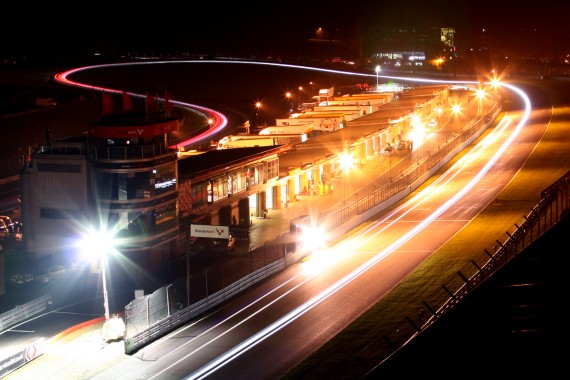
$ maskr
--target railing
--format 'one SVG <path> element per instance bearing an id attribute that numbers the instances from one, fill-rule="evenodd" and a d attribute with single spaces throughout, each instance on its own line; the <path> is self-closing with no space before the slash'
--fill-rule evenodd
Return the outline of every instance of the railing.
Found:
<path id="1" fill-rule="evenodd" d="M 409 188 L 419 179 L 430 172 L 435 166 L 445 161 L 457 149 L 462 149 L 466 141 L 474 138 L 485 129 L 484 127 L 497 117 L 501 109 L 498 105 L 489 111 L 488 115 L 472 122 L 468 125 L 458 134 L 454 134 L 442 144 L 438 144 L 437 150 L 424 157 L 408 170 L 402 173 L 387 184 L 377 189 L 372 193 L 359 199 L 355 202 L 347 204 L 341 208 L 332 212 L 322 213 L 318 218 L 319 225 L 324 226 L 328 231 L 336 228 L 367 211 L 372 209 L 380 205 L 395 195 Z"/>
<path id="2" fill-rule="evenodd" d="M 157 143 L 157 144 L 137 146 L 117 147 L 98 147 L 93 149 L 91 153 L 93 158 L 97 160 L 122 160 L 145 159 L 152 158 L 163 155 L 167 153 L 175 153 L 176 151 L 163 143 Z"/>
<path id="3" fill-rule="evenodd" d="M 4 313 L 0 315 L 0 331 L 4 330 L 42 312 L 46 310 L 49 302 L 51 299 L 51 295 L 44 295 L 40 297 L 29 302 L 19 306 Z"/>
<path id="4" fill-rule="evenodd" d="M 124 344 L 126 354 L 132 354 L 142 347 L 180 326 L 192 319 L 240 293 L 245 289 L 284 269 L 286 265 L 285 257 L 272 262 L 238 279 L 234 282 L 184 308 L 180 308 L 181 301 L 179 297 L 159 296 L 160 300 L 150 296 L 135 300 L 128 305 L 125 310 L 126 328 L 127 333 Z M 172 284 L 158 290 L 160 294 L 177 294 L 168 290 L 176 285 Z M 163 315 L 162 319 L 153 319 L 148 316 L 157 313 Z M 153 307 L 148 306 L 153 303 Z"/>
<path id="5" fill-rule="evenodd" d="M 556 224 L 565 216 L 570 213 L 570 170 L 552 185 L 542 192 L 539 202 L 533 207 L 528 215 L 523 215 L 523 222 L 519 225 L 515 223 L 515 230 L 511 233 L 507 232 L 508 238 L 503 243 L 497 240 L 494 244 L 493 254 L 485 250 L 490 259 L 482 266 L 474 264 L 477 269 L 475 273 L 468 278 L 460 272 L 457 273 L 464 283 L 452 292 L 445 284 L 441 287 L 450 295 L 437 310 L 424 302 L 420 308 L 421 311 L 428 310 L 432 315 L 424 319 L 421 315 L 419 321 L 406 317 L 407 329 L 405 324 L 398 327 L 397 332 L 392 337 L 385 335 L 370 344 L 359 354 L 363 357 L 368 356 L 376 356 L 371 352 L 390 352 L 390 354 L 380 358 L 374 368 L 383 364 L 427 328 L 438 321 L 442 316 L 461 301 L 531 244 Z"/>

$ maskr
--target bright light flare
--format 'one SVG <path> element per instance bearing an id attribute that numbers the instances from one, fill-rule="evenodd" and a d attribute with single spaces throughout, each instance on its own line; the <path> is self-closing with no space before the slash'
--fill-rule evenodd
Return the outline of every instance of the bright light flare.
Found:
<path id="1" fill-rule="evenodd" d="M 101 259 L 101 256 L 113 252 L 115 249 L 115 241 L 114 236 L 111 232 L 103 230 L 104 231 L 99 231 L 91 230 L 80 240 L 79 244 L 80 252 L 85 259 L 93 260 L 97 260 Z"/>
<path id="2" fill-rule="evenodd" d="M 336 249 L 329 249 L 327 250 L 322 250 L 314 252 L 306 260 L 301 263 L 302 267 L 302 272 L 310 278 L 325 272 L 331 267 L 335 265 L 340 261 L 352 254 L 352 251 Z"/>
<path id="3" fill-rule="evenodd" d="M 481 100 L 485 98 L 486 94 L 485 90 L 481 89 L 478 89 L 476 92 L 477 99 Z"/>
<path id="4" fill-rule="evenodd" d="M 327 237 L 325 232 L 321 228 L 314 226 L 303 229 L 301 238 L 303 246 L 307 251 L 314 252 L 319 251 L 326 248 L 327 244 Z"/>
<path id="5" fill-rule="evenodd" d="M 354 158 L 352 154 L 345 151 L 339 155 L 339 159 L 341 170 L 346 171 L 352 169 L 354 165 Z"/>
<path id="6" fill-rule="evenodd" d="M 415 127 L 413 131 L 409 132 L 408 137 L 408 139 L 412 141 L 413 143 L 414 150 L 416 150 L 420 147 L 421 143 L 424 139 L 425 135 L 426 135 L 425 124 L 421 123 Z"/>

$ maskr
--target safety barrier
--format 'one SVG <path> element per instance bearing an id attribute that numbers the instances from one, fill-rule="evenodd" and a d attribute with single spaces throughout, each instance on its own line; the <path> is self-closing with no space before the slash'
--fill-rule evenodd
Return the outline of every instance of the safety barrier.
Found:
<path id="1" fill-rule="evenodd" d="M 19 306 L 0 315 L 0 332 L 46 310 L 51 299 L 51 295 L 46 294 L 29 302 Z"/>
<path id="2" fill-rule="evenodd" d="M 156 321 L 148 319 L 145 328 L 141 328 L 143 319 L 139 315 L 149 315 L 151 312 L 149 307 L 142 306 L 150 303 L 143 300 L 135 300 L 136 307 L 130 304 L 126 307 L 125 317 L 126 321 L 127 333 L 124 344 L 126 354 L 131 354 L 147 344 L 155 340 L 201 314 L 216 306 L 262 280 L 284 269 L 286 265 L 285 257 L 275 261 L 239 279 L 230 285 L 187 307 L 176 311 L 172 314 L 168 313 L 165 317 Z M 155 308 L 161 310 L 170 310 L 177 300 L 168 301 L 168 297 L 162 297 L 163 304 L 155 303 Z M 160 289 L 160 294 L 170 294 L 167 290 L 172 285 Z M 136 312 L 131 312 L 136 308 Z"/>
<path id="3" fill-rule="evenodd" d="M 515 223 L 515 230 L 511 233 L 507 232 L 508 238 L 503 242 L 498 241 L 494 242 L 493 253 L 485 250 L 490 259 L 482 266 L 473 263 L 477 269 L 469 278 L 458 272 L 458 276 L 465 282 L 456 290 L 451 292 L 444 284 L 442 288 L 450 295 L 437 310 L 423 301 L 421 310 L 427 309 L 432 315 L 418 322 L 409 317 L 405 319 L 409 325 L 408 336 L 401 325 L 398 329 L 397 337 L 383 336 L 381 345 L 389 344 L 384 349 L 391 352 L 378 362 L 373 369 L 383 364 L 431 325 L 435 323 L 444 315 L 487 280 L 494 274 L 527 248 L 531 244 L 559 222 L 564 217 L 570 213 L 570 170 L 558 180 L 541 193 L 539 202 L 532 208 L 528 215 L 523 215 L 523 222 L 519 225 Z M 378 345 L 370 344 L 366 349 L 378 351 Z M 365 356 L 366 354 L 363 350 L 360 355 Z"/>

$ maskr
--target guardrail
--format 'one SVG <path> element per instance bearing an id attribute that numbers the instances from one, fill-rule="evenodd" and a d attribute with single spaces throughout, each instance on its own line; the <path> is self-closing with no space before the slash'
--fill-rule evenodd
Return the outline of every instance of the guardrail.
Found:
<path id="1" fill-rule="evenodd" d="M 143 329 L 137 330 L 147 321 L 148 309 L 146 313 L 140 310 L 135 313 L 131 312 L 133 308 L 131 304 L 136 301 L 134 301 L 125 308 L 125 315 L 127 332 L 124 344 L 126 354 L 131 354 L 147 344 L 155 340 L 208 310 L 218 305 L 260 281 L 284 269 L 286 265 L 286 258 L 281 258 L 239 279 L 228 286 L 185 308 L 176 311 L 172 314 L 152 324 L 148 323 Z M 162 306 L 164 310 L 168 310 L 175 309 L 176 299 L 165 302 Z M 137 302 L 138 305 L 144 304 L 148 304 L 148 302 Z"/>
<path id="2" fill-rule="evenodd" d="M 48 294 L 40 297 L 22 305 L 16 307 L 0 315 L 0 332 L 46 310 L 49 302 L 51 300 L 51 296 Z"/>
<path id="3" fill-rule="evenodd" d="M 401 325 L 398 329 L 397 338 L 384 335 L 379 342 L 369 344 L 366 349 L 359 354 L 367 357 L 365 350 L 386 351 L 390 351 L 390 354 L 382 358 L 373 368 L 380 366 L 387 361 L 401 349 L 444 315 L 487 280 L 494 274 L 527 248 L 530 244 L 543 235 L 564 217 L 570 213 L 570 170 L 558 180 L 541 193 L 539 202 L 532 208 L 528 215 L 523 215 L 523 222 L 519 225 L 515 223 L 515 229 L 512 233 L 506 232 L 508 237 L 503 243 L 497 240 L 492 253 L 485 249 L 485 253 L 489 256 L 489 260 L 481 266 L 473 262 L 477 270 L 473 275 L 467 277 L 460 272 L 457 273 L 464 283 L 454 291 L 449 290 L 444 284 L 442 288 L 450 295 L 439 308 L 435 309 L 423 301 L 420 311 L 428 310 L 431 314 L 424 322 L 415 320 L 409 317 L 405 318 L 409 328 L 407 336 Z M 379 345 L 383 347 L 378 349 Z"/>
<path id="4" fill-rule="evenodd" d="M 320 226 L 325 226 L 325 230 L 334 230 L 348 221 L 372 209 L 376 208 L 397 194 L 406 195 L 405 191 L 412 191 L 424 182 L 417 180 L 431 176 L 433 172 L 445 164 L 468 144 L 478 138 L 496 118 L 501 111 L 501 107 L 497 104 L 484 116 L 468 125 L 459 133 L 452 136 L 442 144 L 438 144 L 438 149 L 424 157 L 407 170 L 396 177 L 389 183 L 377 189 L 371 194 L 364 196 L 355 202 L 348 204 L 333 212 L 319 215 L 318 222 Z"/>

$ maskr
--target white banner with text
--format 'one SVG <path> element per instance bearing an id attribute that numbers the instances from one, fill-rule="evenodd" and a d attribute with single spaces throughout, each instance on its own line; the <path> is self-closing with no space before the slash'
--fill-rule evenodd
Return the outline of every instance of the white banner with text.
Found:
<path id="1" fill-rule="evenodd" d="M 229 238 L 229 226 L 201 225 L 191 224 L 190 232 L 190 236 L 194 237 L 217 238 Z"/>

